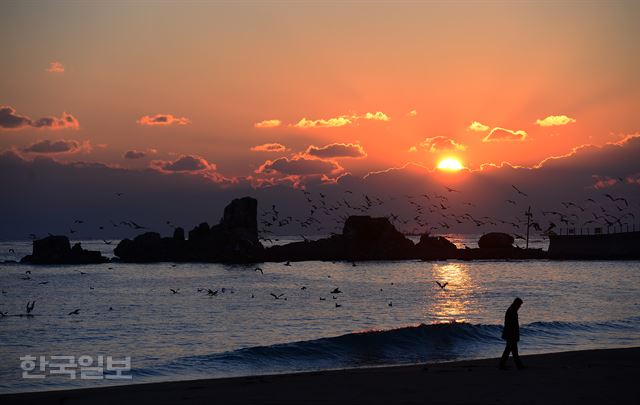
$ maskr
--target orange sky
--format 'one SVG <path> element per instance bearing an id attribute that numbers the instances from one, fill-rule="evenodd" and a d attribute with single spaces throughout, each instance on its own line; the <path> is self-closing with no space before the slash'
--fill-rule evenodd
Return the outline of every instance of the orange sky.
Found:
<path id="1" fill-rule="evenodd" d="M 79 143 L 67 152 L 47 154 L 63 161 L 96 161 L 129 168 L 160 167 L 151 161 L 174 161 L 182 155 L 197 155 L 225 176 L 252 176 L 265 162 L 304 153 L 310 145 L 321 147 L 335 143 L 358 144 L 366 157 L 326 157 L 356 175 L 415 162 L 433 168 L 443 156 L 457 156 L 468 168 L 477 169 L 482 164 L 506 161 L 518 165 L 533 165 L 550 156 L 563 154 L 584 143 L 600 145 L 639 131 L 640 91 L 640 54 L 635 38 L 640 38 L 638 2 L 514 4 L 494 3 L 277 3 L 273 2 L 221 3 L 92 3 L 3 2 L 0 6 L 0 37 L 3 53 L 0 69 L 0 104 L 33 121 L 18 128 L 0 130 L 0 149 L 36 155 L 24 150 L 41 141 L 73 140 Z M 76 118 L 79 125 L 61 128 L 35 123 L 41 117 L 61 117 L 64 111 Z M 483 142 L 493 128 L 527 132 L 510 141 Z M 341 117 L 350 123 L 339 127 L 295 127 L 302 120 L 328 120 Z M 535 122 L 550 116 L 566 116 L 565 125 L 541 126 Z M 280 143 L 285 151 L 262 152 L 249 149 L 267 143 Z M 168 125 L 145 125 L 158 114 L 164 114 Z M 257 128 L 255 124 L 267 120 L 280 120 L 280 126 Z M 367 119 L 366 113 L 382 112 L 389 120 Z M 122 158 L 126 151 L 142 152 L 146 156 L 133 159 Z M 474 120 L 488 127 L 484 132 L 468 129 Z"/>

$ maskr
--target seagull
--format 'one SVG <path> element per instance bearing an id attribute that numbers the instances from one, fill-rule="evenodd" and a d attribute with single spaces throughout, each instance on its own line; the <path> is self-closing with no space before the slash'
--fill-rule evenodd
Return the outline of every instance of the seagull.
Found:
<path id="1" fill-rule="evenodd" d="M 218 290 L 212 291 L 214 290 L 208 289 L 207 294 L 210 296 L 216 296 L 218 294 Z"/>
<path id="2" fill-rule="evenodd" d="M 28 300 L 26 307 L 27 314 L 30 314 L 34 308 L 35 304 L 35 299 L 33 302 L 29 302 Z"/>
<path id="3" fill-rule="evenodd" d="M 335 306 L 337 308 L 342 306 L 342 305 L 337 303 L 336 301 Z"/>
<path id="4" fill-rule="evenodd" d="M 436 281 L 436 283 L 443 291 L 448 284 L 448 282 L 445 282 L 441 284 L 439 281 Z"/>
<path id="5" fill-rule="evenodd" d="M 84 275 L 88 273 L 81 271 L 80 272 L 79 270 L 80 275 Z"/>
<path id="6" fill-rule="evenodd" d="M 48 284 L 48 281 L 43 281 L 38 283 L 41 285 L 45 285 Z"/>
<path id="7" fill-rule="evenodd" d="M 274 297 L 274 299 L 278 300 L 279 299 L 284 296 L 284 293 L 282 293 L 278 295 L 274 294 L 275 293 L 270 293 L 270 295 Z"/>
<path id="8" fill-rule="evenodd" d="M 173 294 L 177 294 L 179 291 L 179 289 L 170 289 L 170 290 Z"/>
<path id="9" fill-rule="evenodd" d="M 308 288 L 306 286 L 302 286 L 301 289 L 301 290 L 305 290 Z"/>
<path id="10" fill-rule="evenodd" d="M 389 307 L 392 307 L 393 305 L 394 304 L 390 301 L 388 304 Z"/>
<path id="11" fill-rule="evenodd" d="M 526 197 L 528 197 L 528 194 L 525 193 L 520 190 L 514 185 L 512 185 L 512 189 L 513 187 L 518 193 L 518 194 L 522 195 Z"/>
<path id="12" fill-rule="evenodd" d="M 321 301 L 325 301 L 327 299 L 323 297 L 319 297 L 320 302 Z"/>
<path id="13" fill-rule="evenodd" d="M 337 294 L 342 293 L 339 289 L 340 288 L 336 288 L 329 293 L 333 294 Z"/>
<path id="14" fill-rule="evenodd" d="M 288 261 L 283 265 L 287 266 L 291 266 L 291 265 L 290 261 Z"/>
<path id="15" fill-rule="evenodd" d="M 111 241 L 103 240 L 104 243 L 108 245 L 110 245 L 114 242 Z"/>
<path id="16" fill-rule="evenodd" d="M 254 270 L 254 271 L 259 272 L 262 274 L 264 274 L 264 272 L 262 268 L 258 267 L 257 266 Z"/>
<path id="17" fill-rule="evenodd" d="M 70 312 L 70 313 L 67 314 L 69 315 L 78 315 L 80 310 L 81 309 L 75 309 L 75 310 Z"/>

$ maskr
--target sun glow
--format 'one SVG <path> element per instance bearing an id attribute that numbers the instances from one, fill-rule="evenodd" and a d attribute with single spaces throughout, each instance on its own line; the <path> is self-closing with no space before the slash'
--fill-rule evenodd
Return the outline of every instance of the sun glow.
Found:
<path id="1" fill-rule="evenodd" d="M 438 163 L 437 168 L 444 171 L 456 172 L 462 169 L 463 169 L 463 167 L 462 163 L 458 160 L 454 158 L 445 158 Z"/>

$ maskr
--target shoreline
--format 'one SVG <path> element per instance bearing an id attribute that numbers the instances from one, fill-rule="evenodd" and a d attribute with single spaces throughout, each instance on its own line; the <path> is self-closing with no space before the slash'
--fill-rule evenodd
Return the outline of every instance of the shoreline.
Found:
<path id="1" fill-rule="evenodd" d="M 521 356 L 528 368 L 520 371 L 515 368 L 512 359 L 508 360 L 509 370 L 498 370 L 498 358 L 412 365 L 383 366 L 325 371 L 316 371 L 239 377 L 133 384 L 92 388 L 32 392 L 0 395 L 0 401 L 5 404 L 50 403 L 81 404 L 164 404 L 214 402 L 227 404 L 286 403 L 316 403 L 339 404 L 368 403 L 431 403 L 452 404 L 475 403 L 559 403 L 632 403 L 638 399 L 636 386 L 640 373 L 640 347 L 616 349 L 599 349 L 528 355 Z"/>

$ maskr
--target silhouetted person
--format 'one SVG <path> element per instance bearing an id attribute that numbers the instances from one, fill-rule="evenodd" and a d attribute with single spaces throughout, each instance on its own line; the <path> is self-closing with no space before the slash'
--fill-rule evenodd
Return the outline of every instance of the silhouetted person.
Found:
<path id="1" fill-rule="evenodd" d="M 502 339 L 506 341 L 506 346 L 499 364 L 500 369 L 506 369 L 506 363 L 509 357 L 509 354 L 512 353 L 515 362 L 518 369 L 523 369 L 524 366 L 519 357 L 517 343 L 519 340 L 519 335 L 518 310 L 523 302 L 521 298 L 516 298 L 506 312 L 504 326 L 502 334 Z"/>

